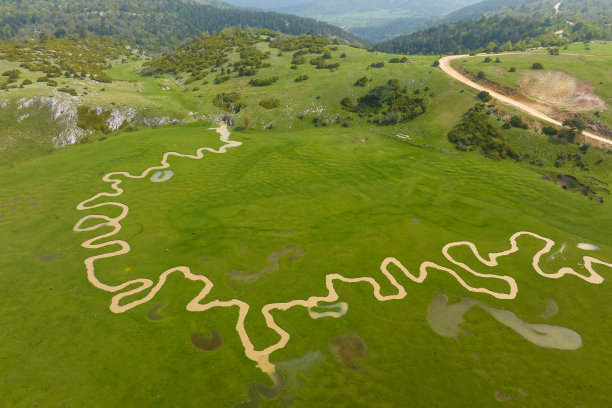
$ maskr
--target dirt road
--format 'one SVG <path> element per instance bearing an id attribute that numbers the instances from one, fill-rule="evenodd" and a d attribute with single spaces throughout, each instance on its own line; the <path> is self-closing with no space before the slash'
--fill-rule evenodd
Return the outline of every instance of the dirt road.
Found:
<path id="1" fill-rule="evenodd" d="M 446 74 L 459 81 L 471 87 L 480 91 L 487 91 L 494 98 L 505 104 L 509 105 L 525 112 L 536 118 L 552 123 L 558 126 L 562 126 L 562 123 L 529 106 L 515 100 L 507 96 L 503 95 L 476 83 L 465 77 L 451 67 L 451 61 L 462 58 L 469 58 L 469 55 L 455 55 L 453 56 L 447 56 L 440 59 L 440 67 Z M 612 140 L 589 132 L 584 131 L 582 133 L 585 138 L 601 143 L 605 144 L 608 148 L 612 148 Z M 482 54 L 477 56 L 482 56 L 486 54 Z"/>

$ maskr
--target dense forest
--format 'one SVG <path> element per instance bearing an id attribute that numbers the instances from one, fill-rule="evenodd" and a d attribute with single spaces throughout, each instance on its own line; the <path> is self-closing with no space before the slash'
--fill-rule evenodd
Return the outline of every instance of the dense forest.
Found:
<path id="1" fill-rule="evenodd" d="M 111 36 L 132 41 L 134 46 L 157 51 L 173 48 L 205 33 L 214 34 L 228 27 L 252 27 L 265 28 L 290 34 L 302 34 L 306 33 L 328 37 L 336 37 L 349 42 L 357 42 L 356 37 L 332 25 L 301 17 L 276 13 L 218 7 L 184 0 L 87 0 L 3 0 L 0 4 L 0 41 L 22 41 L 47 37 L 61 38 L 67 36 L 85 37 L 89 35 Z"/>
<path id="2" fill-rule="evenodd" d="M 548 46 L 556 46 L 576 41 L 607 40 L 612 38 L 610 17 L 597 21 L 590 22 L 582 21 L 568 23 L 564 18 L 548 18 L 539 19 L 527 17 L 499 16 L 494 16 L 450 24 L 446 24 L 404 36 L 382 43 L 377 44 L 374 48 L 379 51 L 392 53 L 421 54 L 463 53 L 473 51 L 499 51 L 524 50 L 531 47 Z"/>
<path id="3" fill-rule="evenodd" d="M 561 10 L 557 15 L 550 2 L 505 0 L 501 2 L 485 1 L 447 16 L 446 23 L 442 24 L 375 45 L 376 50 L 387 52 L 417 54 L 461 53 L 482 50 L 492 47 L 498 50 L 522 50 L 529 47 L 539 46 L 560 45 L 568 42 L 598 40 L 607 40 L 612 38 L 612 10 L 606 0 L 584 0 L 562 5 Z M 477 19 L 464 20 L 482 14 L 486 15 Z M 494 13 L 493 8 L 496 4 L 500 7 Z"/>

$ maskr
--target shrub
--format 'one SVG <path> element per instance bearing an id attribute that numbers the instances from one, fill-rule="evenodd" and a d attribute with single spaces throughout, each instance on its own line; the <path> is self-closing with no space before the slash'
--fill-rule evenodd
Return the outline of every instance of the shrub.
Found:
<path id="1" fill-rule="evenodd" d="M 91 108 L 88 106 L 82 105 L 77 107 L 77 125 L 82 128 L 88 130 L 99 130 L 105 132 L 110 131 L 106 123 L 112 112 L 109 110 L 99 112 L 98 110 Z"/>
<path id="2" fill-rule="evenodd" d="M 485 110 L 484 104 L 480 103 L 469 110 L 462 123 L 450 131 L 447 137 L 455 145 L 457 149 L 465 151 L 472 150 L 480 150 L 485 156 L 495 160 L 500 160 L 506 157 L 519 158 L 519 154 L 507 143 L 504 136 L 491 121 L 490 116 Z"/>
<path id="3" fill-rule="evenodd" d="M 22 85 L 27 86 L 25 85 L 29 85 L 33 83 L 30 79 L 25 79 L 22 83 Z"/>
<path id="4" fill-rule="evenodd" d="M 302 75 L 297 77 L 296 77 L 294 81 L 297 82 L 301 82 L 309 79 L 308 75 Z"/>
<path id="5" fill-rule="evenodd" d="M 365 87 L 367 84 L 371 79 L 366 76 L 359 78 L 354 84 L 354 86 L 358 86 Z"/>
<path id="6" fill-rule="evenodd" d="M 18 69 L 14 69 L 12 70 L 8 70 L 3 73 L 2 76 L 6 76 L 10 78 L 8 79 L 18 79 L 21 73 L 22 72 Z"/>
<path id="7" fill-rule="evenodd" d="M 557 135 L 558 132 L 556 128 L 552 126 L 546 126 L 542 128 L 543 135 L 544 134 L 549 136 L 553 136 Z"/>
<path id="8" fill-rule="evenodd" d="M 493 61 L 492 60 L 490 57 L 486 57 L 483 62 L 485 63 L 489 63 Z"/>
<path id="9" fill-rule="evenodd" d="M 347 57 L 346 53 L 342 53 L 340 56 L 340 58 L 346 58 Z"/>
<path id="10" fill-rule="evenodd" d="M 536 70 L 540 70 L 544 68 L 542 64 L 538 62 L 532 64 L 531 69 Z"/>
<path id="11" fill-rule="evenodd" d="M 486 74 L 482 71 L 479 71 L 476 76 L 479 79 L 484 79 L 486 78 Z"/>
<path id="12" fill-rule="evenodd" d="M 48 80 L 47 82 L 47 86 L 54 87 L 58 86 L 58 82 L 54 80 Z"/>
<path id="13" fill-rule="evenodd" d="M 342 108 L 348 111 L 356 111 L 357 107 L 354 98 L 347 96 L 348 97 L 344 97 L 340 102 L 341 107 L 342 105 Z"/>
<path id="14" fill-rule="evenodd" d="M 92 79 L 98 82 L 105 83 L 110 83 L 112 82 L 112 78 L 111 78 L 107 75 L 104 73 L 102 73 L 91 77 L 93 78 Z"/>
<path id="15" fill-rule="evenodd" d="M 440 63 L 439 60 L 437 60 L 433 62 L 432 66 L 435 67 L 439 67 Z"/>
<path id="16" fill-rule="evenodd" d="M 509 72 L 516 72 L 516 68 L 515 67 L 511 67 L 509 70 Z"/>
<path id="17" fill-rule="evenodd" d="M 220 84 L 224 82 L 226 82 L 232 78 L 229 76 L 219 76 L 214 79 L 214 84 Z"/>
<path id="18" fill-rule="evenodd" d="M 58 91 L 62 92 L 67 93 L 73 96 L 77 96 L 78 95 L 76 90 L 72 88 L 64 87 L 60 88 L 58 88 Z"/>
<path id="19" fill-rule="evenodd" d="M 231 92 L 227 93 L 221 93 L 216 95 L 213 99 L 213 105 L 218 107 L 226 111 L 236 113 L 241 112 L 239 111 L 243 109 L 247 106 L 246 102 L 240 101 L 240 94 L 236 92 Z"/>
<path id="20" fill-rule="evenodd" d="M 509 124 L 511 123 L 506 122 L 502 125 L 502 129 L 503 129 L 507 130 L 512 128 L 513 127 Z"/>
<path id="21" fill-rule="evenodd" d="M 500 59 L 498 56 L 494 62 L 497 63 L 501 63 Z"/>
<path id="22" fill-rule="evenodd" d="M 39 77 L 37 80 L 37 82 L 48 82 L 49 80 L 49 78 L 45 77 Z"/>
<path id="23" fill-rule="evenodd" d="M 528 128 L 527 124 L 525 124 L 519 116 L 515 115 L 513 115 L 509 122 L 511 126 L 519 128 L 527 129 Z"/>
<path id="24" fill-rule="evenodd" d="M 483 101 L 484 102 L 488 102 L 493 99 L 492 98 L 490 94 L 486 91 L 482 91 L 477 94 L 477 98 Z"/>
<path id="25" fill-rule="evenodd" d="M 391 58 L 389 61 L 389 63 L 401 63 L 401 62 L 400 58 L 394 57 L 395 58 Z"/>
<path id="26" fill-rule="evenodd" d="M 275 108 L 279 106 L 280 102 L 278 99 L 269 99 L 265 100 L 261 100 L 259 103 L 259 105 L 267 109 L 271 109 Z"/>
<path id="27" fill-rule="evenodd" d="M 378 62 L 370 64 L 370 67 L 375 68 L 380 68 L 384 67 L 385 63 L 383 62 Z"/>
<path id="28" fill-rule="evenodd" d="M 270 77 L 261 79 L 251 79 L 249 82 L 250 85 L 259 87 L 264 86 L 268 86 L 272 84 L 278 80 L 278 76 L 274 76 Z"/>

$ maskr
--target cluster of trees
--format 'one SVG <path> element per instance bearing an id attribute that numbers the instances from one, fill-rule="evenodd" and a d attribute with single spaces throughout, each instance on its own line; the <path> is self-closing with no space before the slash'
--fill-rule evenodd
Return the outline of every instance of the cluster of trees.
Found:
<path id="1" fill-rule="evenodd" d="M 298 53 L 298 55 L 304 55 L 307 53 L 320 54 L 327 50 L 327 47 L 339 43 L 338 40 L 333 41 L 321 36 L 315 36 L 307 34 L 303 34 L 301 35 L 295 35 L 291 36 L 283 35 L 275 35 L 270 41 L 270 48 L 276 48 L 282 51 L 291 51 L 306 50 L 302 53 Z"/>
<path id="2" fill-rule="evenodd" d="M 575 23 L 568 21 L 566 17 L 554 17 L 538 18 L 527 16 L 516 16 L 512 15 L 483 17 L 479 19 L 446 24 L 441 25 L 407 35 L 398 37 L 375 45 L 375 49 L 383 52 L 413 54 L 465 53 L 475 51 L 497 52 L 502 51 L 524 50 L 528 48 L 543 46 L 559 46 L 573 41 L 604 40 L 612 39 L 612 17 L 608 14 L 595 21 L 579 21 Z M 563 29 L 563 37 L 554 33 Z"/>
<path id="3" fill-rule="evenodd" d="M 89 35 L 109 36 L 132 40 L 137 47 L 157 51 L 175 47 L 191 37 L 198 36 L 205 32 L 215 34 L 228 27 L 260 27 L 295 35 L 307 33 L 319 34 L 328 37 L 335 37 L 351 42 L 356 42 L 356 38 L 338 27 L 325 23 L 292 15 L 242 9 L 216 7 L 187 0 L 27 0 L 4 0 L 0 5 L 0 40 L 22 40 L 43 37 L 51 37 L 62 38 L 68 36 L 85 37 Z"/>
<path id="4" fill-rule="evenodd" d="M 143 66 L 142 74 L 149 75 L 160 73 L 166 73 L 177 75 L 182 72 L 191 73 L 192 81 L 201 79 L 210 73 L 210 68 L 218 68 L 228 62 L 228 57 L 236 48 L 240 49 L 241 59 L 238 63 L 237 68 L 256 67 L 263 59 L 268 57 L 252 46 L 260 40 L 258 32 L 238 29 L 226 29 L 216 35 L 210 36 L 202 36 L 168 55 L 146 62 Z"/>
<path id="5" fill-rule="evenodd" d="M 447 136 L 450 142 L 454 143 L 458 150 L 469 151 L 477 150 L 482 152 L 485 156 L 495 160 L 500 160 L 507 157 L 518 159 L 520 156 L 507 142 L 503 134 L 491 120 L 490 112 L 483 103 L 478 103 L 468 111 L 461 123 L 451 130 Z"/>
<path id="6" fill-rule="evenodd" d="M 41 72 L 47 74 L 47 78 L 68 77 L 90 78 L 102 82 L 110 82 L 110 78 L 104 74 L 104 70 L 108 68 L 111 61 L 126 57 L 131 53 L 122 42 L 108 37 L 89 37 L 81 39 L 74 39 L 68 38 L 47 40 L 24 43 L 6 43 L 0 44 L 0 58 L 15 62 L 20 62 L 21 67 L 34 72 Z"/>
<path id="7" fill-rule="evenodd" d="M 406 86 L 401 86 L 399 80 L 395 79 L 391 79 L 386 84 L 373 88 L 366 94 L 356 99 L 352 97 L 345 97 L 340 102 L 341 107 L 350 112 L 355 112 L 362 116 L 366 116 L 372 121 L 379 124 L 388 124 L 390 125 L 413 119 L 426 112 L 426 104 L 425 97 L 421 96 L 426 90 L 422 91 L 418 89 L 410 93 Z"/>

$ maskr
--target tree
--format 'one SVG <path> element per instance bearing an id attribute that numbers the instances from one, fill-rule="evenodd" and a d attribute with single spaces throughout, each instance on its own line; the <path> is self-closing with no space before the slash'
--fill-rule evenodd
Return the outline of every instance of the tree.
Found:
<path id="1" fill-rule="evenodd" d="M 54 33 L 55 38 L 63 38 L 65 37 L 67 33 L 65 29 L 61 28 L 57 30 Z"/>
<path id="2" fill-rule="evenodd" d="M 477 97 L 484 102 L 488 102 L 493 99 L 492 98 L 490 94 L 486 91 L 480 91 L 482 92 L 478 93 Z"/>
<path id="3" fill-rule="evenodd" d="M 553 47 L 555 48 L 550 48 L 548 52 L 549 52 L 550 55 L 559 55 L 559 48 L 557 47 Z"/>

